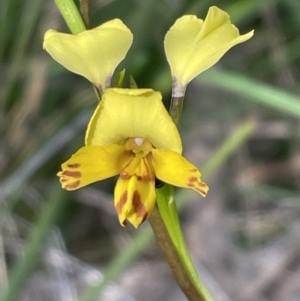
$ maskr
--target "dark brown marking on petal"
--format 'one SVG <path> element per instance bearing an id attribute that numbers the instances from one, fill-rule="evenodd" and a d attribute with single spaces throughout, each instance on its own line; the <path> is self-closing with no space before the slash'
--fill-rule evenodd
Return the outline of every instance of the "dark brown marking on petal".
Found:
<path id="1" fill-rule="evenodd" d="M 120 176 L 121 179 L 124 180 L 129 179 L 131 177 L 127 172 L 123 171 L 121 171 Z"/>
<path id="2" fill-rule="evenodd" d="M 189 183 L 190 184 L 191 184 L 198 181 L 198 178 L 194 176 L 193 176 L 191 177 L 190 177 L 188 181 Z"/>
<path id="3" fill-rule="evenodd" d="M 140 193 L 137 191 L 135 191 L 133 195 L 132 202 L 133 209 L 137 217 L 140 218 L 144 219 L 147 215 L 148 213 L 143 203 L 142 202 Z"/>
<path id="4" fill-rule="evenodd" d="M 81 172 L 77 171 L 74 171 L 66 170 L 64 171 L 63 171 L 62 175 L 75 178 L 80 178 L 82 176 Z"/>
<path id="5" fill-rule="evenodd" d="M 115 207 L 117 214 L 120 214 L 122 211 L 123 206 L 125 205 L 127 201 L 128 195 L 127 191 L 125 191 L 120 198 L 120 199 L 116 206 Z"/>
<path id="6" fill-rule="evenodd" d="M 77 188 L 79 186 L 80 182 L 78 179 L 78 181 L 70 183 L 62 187 L 68 190 L 73 190 Z"/>
<path id="7" fill-rule="evenodd" d="M 199 179 L 195 177 L 190 177 L 187 186 L 193 189 L 201 194 L 201 195 L 206 196 L 207 192 L 207 185 Z"/>
<path id="8" fill-rule="evenodd" d="M 191 172 L 197 172 L 199 170 L 196 168 L 194 168 L 189 171 Z"/>
<path id="9" fill-rule="evenodd" d="M 74 163 L 72 164 L 68 164 L 67 167 L 72 168 L 77 168 L 81 166 L 81 164 L 79 163 Z"/>
<path id="10" fill-rule="evenodd" d="M 147 219 L 148 215 L 148 213 L 146 213 L 143 218 L 140 224 L 140 225 Z"/>
<path id="11" fill-rule="evenodd" d="M 152 175 L 144 175 L 143 178 L 144 181 L 151 182 L 153 179 Z"/>

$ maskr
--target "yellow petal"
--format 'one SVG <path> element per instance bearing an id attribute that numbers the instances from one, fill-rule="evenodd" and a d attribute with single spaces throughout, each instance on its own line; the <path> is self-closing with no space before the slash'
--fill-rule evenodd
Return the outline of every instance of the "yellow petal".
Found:
<path id="1" fill-rule="evenodd" d="M 121 225 L 125 226 L 127 219 L 136 229 L 145 220 L 154 207 L 156 197 L 155 190 L 155 184 L 154 177 L 150 169 L 147 159 L 143 158 L 135 157 L 126 167 L 122 172 L 116 186 L 115 191 L 114 201 L 119 220 Z"/>
<path id="2" fill-rule="evenodd" d="M 174 152 L 166 150 L 158 150 L 152 149 L 152 158 L 151 163 L 155 171 L 156 177 L 161 180 L 172 185 L 184 188 L 189 188 L 194 190 L 199 193 L 205 197 L 208 191 L 208 187 L 201 179 L 201 174 L 199 170 L 191 163 L 182 156 Z"/>
<path id="3" fill-rule="evenodd" d="M 213 65 L 232 47 L 249 39 L 254 35 L 254 30 L 244 35 L 240 35 L 238 29 L 231 23 L 229 14 L 214 6 L 209 9 L 205 22 L 192 15 L 186 15 L 178 19 L 166 34 L 164 43 L 167 59 L 170 66 L 173 79 L 183 89 L 193 78 Z M 177 97 L 182 96 L 178 94 Z"/>
<path id="4" fill-rule="evenodd" d="M 125 147 L 117 145 L 108 145 L 103 147 L 99 146 L 93 146 L 83 147 L 76 152 L 69 160 L 62 164 L 62 171 L 58 172 L 58 175 L 63 188 L 67 190 L 75 190 L 92 183 L 98 181 L 117 175 L 132 158 L 132 154 L 128 151 L 125 150 Z"/>
<path id="5" fill-rule="evenodd" d="M 174 123 L 163 105 L 161 94 L 150 89 L 119 89 L 115 88 L 106 90 L 100 103 L 94 113 L 89 124 L 86 135 L 86 145 L 100 145 L 125 143 L 126 139 L 131 138 L 142 138 L 146 139 L 157 148 L 169 149 L 179 153 L 182 153 L 182 145 L 179 133 Z"/>
<path id="6" fill-rule="evenodd" d="M 115 69 L 124 58 L 132 43 L 133 37 L 131 31 L 118 19 L 114 19 L 103 24 L 91 30 L 87 30 L 76 35 L 59 33 L 51 29 L 46 32 L 44 39 L 43 48 L 58 62 L 70 71 L 85 77 L 90 81 L 101 91 L 110 86 L 111 77 Z"/>

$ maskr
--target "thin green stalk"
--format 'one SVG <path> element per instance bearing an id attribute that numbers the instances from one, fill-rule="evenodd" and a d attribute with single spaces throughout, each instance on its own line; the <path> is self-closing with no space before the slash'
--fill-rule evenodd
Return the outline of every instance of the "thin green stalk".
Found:
<path id="1" fill-rule="evenodd" d="M 172 96 L 171 101 L 169 112 L 174 122 L 174 123 L 178 125 L 180 120 L 183 106 L 184 99 L 184 95 L 180 97 L 176 97 Z"/>
<path id="2" fill-rule="evenodd" d="M 8 281 L 9 285 L 8 289 L 1 294 L 1 301 L 16 301 L 23 287 L 27 283 L 23 279 L 28 279 L 28 275 L 34 267 L 41 252 L 44 247 L 45 242 L 47 238 L 52 225 L 57 219 L 62 211 L 62 207 L 67 203 L 62 200 L 62 196 L 65 192 L 61 188 L 57 186 L 53 192 L 49 199 L 49 203 L 46 204 L 41 213 L 37 222 L 34 226 L 33 230 L 26 244 L 23 252 L 23 256 L 19 257 L 19 258 L 15 265 L 9 274 Z"/>
<path id="3" fill-rule="evenodd" d="M 197 300 L 209 301 L 213 301 L 212 298 L 199 277 L 192 260 L 185 241 L 182 231 L 178 214 L 177 204 L 176 204 L 174 196 L 174 188 L 170 185 L 166 184 L 161 188 L 156 190 L 157 200 L 157 204 L 160 216 L 165 226 L 160 231 L 156 236 L 161 235 L 160 232 L 166 231 L 168 233 L 163 236 L 169 236 L 172 242 L 173 248 L 176 252 L 178 254 L 179 260 L 175 265 L 178 270 L 183 268 L 185 275 L 185 281 L 191 284 L 196 292 Z M 189 292 L 190 289 L 184 290 L 186 287 L 182 287 L 184 292 Z M 159 241 L 161 247 L 163 247 L 161 241 Z M 174 272 L 175 276 L 177 271 Z M 183 273 L 181 270 L 179 273 Z M 152 215 L 151 213 L 150 219 Z"/>
<path id="4" fill-rule="evenodd" d="M 184 263 L 180 257 L 180 253 L 179 253 L 170 237 L 169 233 L 162 218 L 160 211 L 155 206 L 152 212 L 148 218 L 151 226 L 155 235 L 157 241 L 160 246 L 165 257 L 179 285 L 186 296 L 190 301 L 206 301 L 207 299 L 202 298 L 202 297 L 197 290 L 195 285 L 191 279 L 188 272 L 185 267 Z"/>
<path id="5" fill-rule="evenodd" d="M 85 30 L 86 30 L 86 28 L 83 20 L 73 0 L 54 0 L 58 8 L 69 28 L 73 34 L 77 34 Z"/>

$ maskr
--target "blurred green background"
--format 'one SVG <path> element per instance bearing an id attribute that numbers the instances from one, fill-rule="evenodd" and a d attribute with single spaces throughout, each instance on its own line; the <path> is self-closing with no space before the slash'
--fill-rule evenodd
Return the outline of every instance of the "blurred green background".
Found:
<path id="1" fill-rule="evenodd" d="M 299 83 L 300 43 L 300 2 L 296 0 L 277 1 L 241 0 L 229 1 L 185 0 L 90 0 L 91 28 L 114 18 L 120 18 L 134 33 L 134 44 L 118 70 L 126 67 L 127 73 L 133 75 L 139 87 L 149 87 L 162 91 L 166 107 L 169 103 L 171 79 L 163 48 L 164 35 L 177 18 L 185 14 L 194 14 L 204 19 L 209 6 L 216 5 L 230 14 L 232 21 L 243 34 L 255 28 L 255 34 L 252 39 L 230 50 L 215 67 L 197 77 L 188 87 L 180 129 L 183 138 L 185 155 L 203 169 L 203 177 L 211 189 L 205 200 L 194 193 L 178 190 L 178 201 L 186 201 L 181 218 L 187 242 L 196 266 L 204 282 L 216 301 L 285 301 L 300 300 L 300 195 L 299 191 L 300 163 L 299 147 L 300 111 Z M 49 27 L 65 32 L 69 31 L 52 0 L 2 0 L 0 4 L 0 258 L 0 300 L 46 300 L 81 301 L 102 300 L 173 301 L 186 300 L 178 288 L 153 238 L 147 222 L 137 231 L 131 227 L 123 228 L 119 225 L 112 201 L 115 178 L 73 192 L 66 192 L 61 189 L 56 174 L 63 162 L 83 144 L 86 125 L 97 103 L 93 89 L 88 81 L 64 69 L 42 50 L 43 35 Z"/>

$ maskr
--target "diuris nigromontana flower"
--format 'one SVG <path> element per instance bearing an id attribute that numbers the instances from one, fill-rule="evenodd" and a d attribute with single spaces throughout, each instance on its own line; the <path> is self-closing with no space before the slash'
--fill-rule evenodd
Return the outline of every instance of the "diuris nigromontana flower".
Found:
<path id="1" fill-rule="evenodd" d="M 221 58 L 229 49 L 238 44 L 246 41 L 252 37 L 254 33 L 253 30 L 241 36 L 238 29 L 231 23 L 229 14 L 214 6 L 209 9 L 207 16 L 204 21 L 193 15 L 186 15 L 178 19 L 166 34 L 164 44 L 166 56 L 171 70 L 173 85 L 173 96 L 178 97 L 183 97 L 187 85 L 192 79 L 218 62 Z"/>
<path id="2" fill-rule="evenodd" d="M 130 30 L 124 25 L 122 21 L 118 19 L 114 19 L 103 24 L 93 29 L 84 31 L 76 35 L 70 34 L 60 33 L 52 29 L 47 31 L 44 38 L 43 48 L 59 63 L 69 70 L 86 78 L 93 84 L 101 95 L 106 88 L 110 87 L 111 83 L 111 78 L 115 69 L 125 57 L 133 41 L 133 36 Z"/>
<path id="3" fill-rule="evenodd" d="M 81 148 L 68 160 L 62 164 L 62 170 L 58 173 L 62 187 L 68 190 L 74 190 L 89 184 L 120 174 L 115 188 L 114 199 L 115 208 L 121 225 L 126 225 L 126 219 L 137 228 L 147 217 L 151 212 L 156 202 L 155 178 L 175 186 L 193 189 L 204 197 L 209 189 L 201 179 L 201 173 L 195 166 L 182 156 L 182 142 L 176 126 L 163 105 L 160 92 L 156 92 L 150 89 L 127 89 L 114 88 L 106 90 L 88 125 L 85 141 L 85 146 Z"/>

